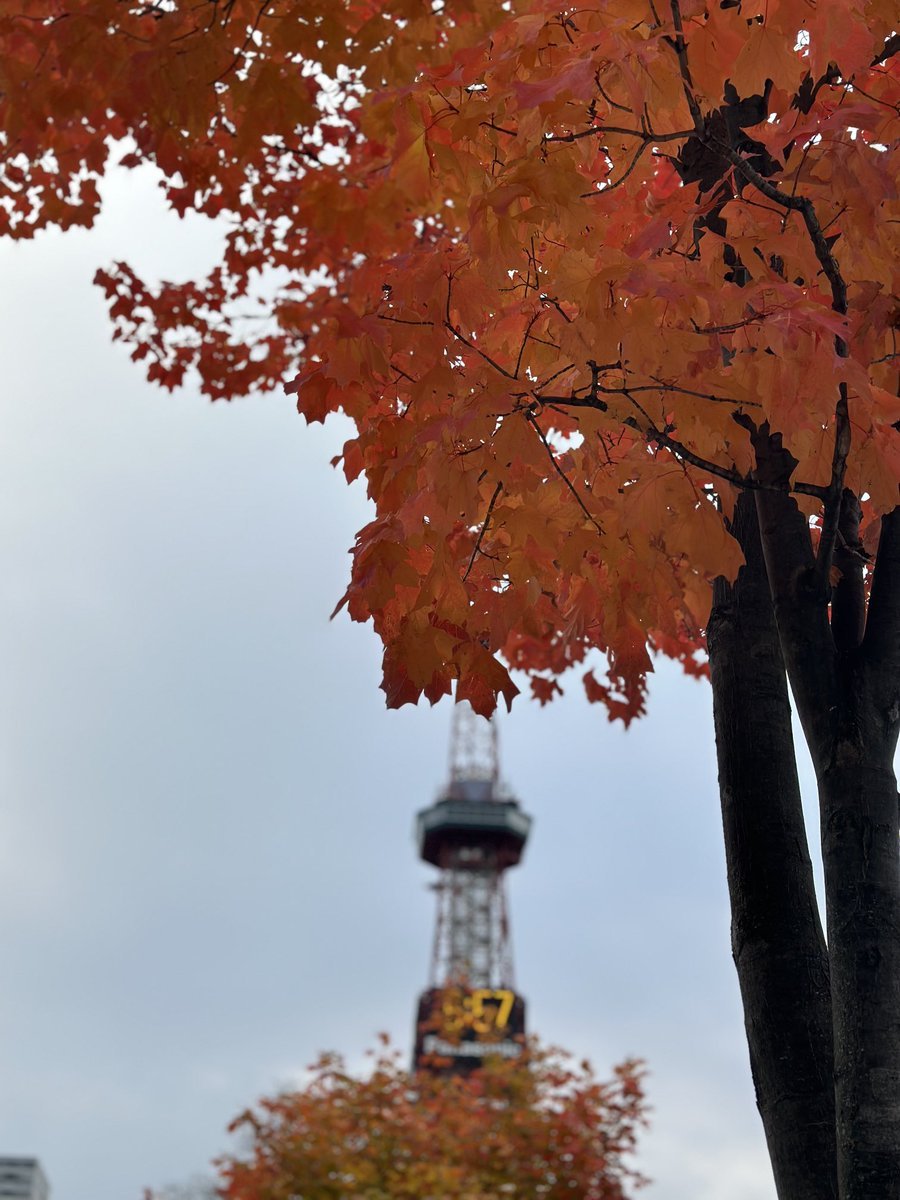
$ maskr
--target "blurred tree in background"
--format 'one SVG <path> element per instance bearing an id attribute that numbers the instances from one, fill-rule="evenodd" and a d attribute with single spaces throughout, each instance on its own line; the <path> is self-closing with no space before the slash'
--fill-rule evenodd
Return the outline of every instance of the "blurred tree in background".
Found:
<path id="1" fill-rule="evenodd" d="M 527 1059 L 491 1061 L 485 1068 L 466 1076 L 421 1072 L 412 1078 L 385 1038 L 366 1079 L 349 1074 L 341 1057 L 328 1053 L 312 1066 L 310 1080 L 299 1089 L 263 1101 L 237 1118 L 230 1129 L 247 1137 L 246 1149 L 219 1160 L 221 1195 L 227 1200 L 407 1200 L 446 1197 L 487 1200 L 576 1197 L 580 1200 L 622 1200 L 643 1182 L 630 1162 L 639 1129 L 647 1122 L 640 1063 L 628 1062 L 617 1068 L 611 1082 L 599 1082 L 586 1061 L 576 1065 L 563 1053 L 531 1045 Z"/>

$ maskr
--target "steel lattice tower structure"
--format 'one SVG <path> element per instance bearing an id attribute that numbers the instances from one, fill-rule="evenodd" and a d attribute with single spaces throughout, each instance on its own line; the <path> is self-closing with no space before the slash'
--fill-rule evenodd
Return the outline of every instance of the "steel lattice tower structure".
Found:
<path id="1" fill-rule="evenodd" d="M 477 715 L 466 702 L 455 705 L 451 740 L 449 782 L 434 804 L 418 813 L 416 827 L 420 858 L 441 871 L 436 885 L 437 911 L 429 988 L 420 1000 L 416 1058 L 421 1056 L 423 1022 L 430 1020 L 432 1030 L 456 1026 L 452 1032 L 477 1041 L 484 1035 L 524 1034 L 524 1002 L 515 993 L 504 872 L 521 861 L 532 821 L 500 782 L 496 725 Z M 457 998 L 454 1021 L 435 1016 L 438 999 L 452 990 Z M 482 1053 L 472 1040 L 463 1040 L 470 1053 L 457 1055 L 457 1065 L 467 1068 L 477 1064 Z"/>

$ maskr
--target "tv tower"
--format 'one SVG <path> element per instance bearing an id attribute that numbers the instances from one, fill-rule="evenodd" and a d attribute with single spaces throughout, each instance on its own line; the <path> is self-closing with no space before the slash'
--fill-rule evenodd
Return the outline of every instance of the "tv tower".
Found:
<path id="1" fill-rule="evenodd" d="M 415 1069 L 470 1070 L 490 1054 L 516 1058 L 522 1052 L 525 1030 L 525 1002 L 515 991 L 504 874 L 521 860 L 532 822 L 500 782 L 496 726 L 463 702 L 455 705 L 451 740 L 449 782 L 435 803 L 417 814 L 416 831 L 420 858 L 441 871 L 436 885 L 437 911 L 429 986 L 419 1000 L 414 1057 Z"/>

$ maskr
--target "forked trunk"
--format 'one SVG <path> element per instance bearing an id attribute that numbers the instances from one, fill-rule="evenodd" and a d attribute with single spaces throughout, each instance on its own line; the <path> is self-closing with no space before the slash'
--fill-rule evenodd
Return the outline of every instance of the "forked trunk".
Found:
<path id="1" fill-rule="evenodd" d="M 783 656 L 818 778 L 832 1003 L 838 1176 L 840 1200 L 889 1200 L 900 1195 L 900 856 L 896 781 L 891 767 L 900 721 L 900 508 L 883 518 L 869 604 L 865 603 L 857 503 L 848 493 L 843 498 L 838 552 L 833 556 L 839 585 L 831 589 L 831 563 L 815 559 L 808 522 L 787 492 L 775 489 L 756 492 L 762 542 Z M 761 429 L 755 438 L 759 479 L 778 485 L 785 462 L 780 440 Z"/>
<path id="2" fill-rule="evenodd" d="M 760 546 L 754 501 L 745 493 L 738 500 L 733 528 L 748 561 L 733 586 L 717 580 L 708 632 L 721 800 L 732 920 L 732 948 L 740 985 L 755 1090 L 780 1200 L 832 1200 L 837 1196 L 831 1016 L 827 954 L 817 907 L 798 784 L 785 673 Z"/>

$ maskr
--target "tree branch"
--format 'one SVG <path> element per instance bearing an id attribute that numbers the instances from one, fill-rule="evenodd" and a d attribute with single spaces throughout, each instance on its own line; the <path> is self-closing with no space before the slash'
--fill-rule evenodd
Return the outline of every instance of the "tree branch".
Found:
<path id="1" fill-rule="evenodd" d="M 451 299 L 452 275 L 448 275 L 448 283 L 445 322 L 445 327 L 461 342 L 468 348 L 480 356 L 507 379 L 513 380 L 517 377 L 512 374 L 463 334 L 461 330 L 452 323 L 451 314 Z"/>
<path id="2" fill-rule="evenodd" d="M 797 462 L 782 443 L 781 434 L 772 434 L 767 423 L 750 432 L 756 458 L 755 478 L 766 486 L 755 492 L 761 538 L 782 650 L 799 713 L 816 768 L 820 769 L 833 747 L 838 691 L 834 643 L 828 617 L 829 589 L 816 570 L 808 520 L 789 493 L 790 479 Z"/>
<path id="3" fill-rule="evenodd" d="M 269 7 L 269 0 L 265 0 L 259 7 L 253 23 L 248 29 L 242 45 L 238 48 L 229 64 L 217 77 L 207 82 L 211 85 L 221 82 L 227 75 L 233 71 L 245 54 L 255 34 L 259 27 L 263 17 Z"/>
<path id="4" fill-rule="evenodd" d="M 616 387 L 602 384 L 596 379 L 591 386 L 591 398 L 595 400 L 599 394 L 629 396 L 647 392 L 679 394 L 706 400 L 712 403 L 725 404 L 737 409 L 746 407 L 759 408 L 762 404 L 752 401 L 741 401 L 733 397 L 707 393 L 685 388 L 662 380 L 657 380 L 652 384 Z M 552 397 L 536 396 L 540 402 L 575 403 L 578 397 Z M 601 369 L 606 370 L 621 369 L 619 364 L 607 364 Z M 604 412 L 608 406 L 604 402 L 600 401 L 593 406 Z"/>
<path id="5" fill-rule="evenodd" d="M 593 198 L 604 195 L 610 191 L 615 189 L 625 183 L 635 169 L 640 159 L 650 143 L 644 140 L 639 146 L 632 160 L 621 177 L 614 182 L 581 194 L 579 198 Z"/>
<path id="6" fill-rule="evenodd" d="M 688 62 L 687 51 L 679 0 L 670 0 L 670 4 L 676 36 L 669 41 L 677 56 L 684 94 L 694 123 L 695 132 L 702 136 L 704 128 L 704 124 L 698 103 L 693 93 L 693 85 Z"/>
<path id="7" fill-rule="evenodd" d="M 531 330 L 541 315 L 540 308 L 530 319 L 527 325 L 519 350 L 514 374 L 515 378 L 519 377 L 523 357 L 530 334 Z"/>
<path id="8" fill-rule="evenodd" d="M 595 527 L 599 533 L 603 534 L 603 528 L 587 508 L 585 504 L 574 485 L 559 465 L 551 447 L 533 412 L 529 412 L 525 416 L 538 435 L 556 472 L 563 481 L 585 516 Z"/>
<path id="9" fill-rule="evenodd" d="M 626 418 L 622 423 L 644 434 L 647 439 L 665 447 L 677 457 L 716 477 L 724 479 L 738 488 L 750 491 L 774 490 L 813 496 L 824 501 L 828 493 L 827 487 L 802 481 L 793 481 L 786 490 L 782 485 L 768 484 L 751 476 L 743 476 L 733 468 L 728 468 L 697 455 L 665 431 L 658 429 L 648 417 L 645 410 L 637 405 L 648 424 L 643 429 L 634 418 Z M 554 396 L 540 395 L 535 398 L 543 405 L 554 405 L 564 408 L 584 408 L 607 413 L 609 405 L 597 396 Z M 631 393 L 647 390 L 664 390 L 640 387 L 627 389 L 600 389 L 608 394 L 613 392 L 631 400 Z"/>
<path id="10" fill-rule="evenodd" d="M 717 138 L 705 139 L 712 143 L 759 192 L 784 208 L 800 212 L 815 250 L 816 256 L 831 286 L 834 311 L 845 315 L 847 311 L 847 288 L 840 271 L 839 265 L 825 237 L 813 205 L 809 198 L 785 192 L 771 183 L 754 168 L 747 159 L 734 150 L 731 146 Z M 846 357 L 848 352 L 845 340 L 838 336 L 836 342 L 841 357 Z"/>
<path id="11" fill-rule="evenodd" d="M 496 502 L 500 495 L 503 487 L 502 482 L 498 482 L 490 500 L 487 511 L 476 541 L 466 570 L 463 576 L 464 583 L 468 578 L 480 549 L 488 528 L 489 524 Z"/>
<path id="12" fill-rule="evenodd" d="M 417 320 L 395 317 L 382 314 L 378 314 L 376 319 L 386 322 L 414 326 L 433 327 L 434 322 L 427 320 Z"/>
<path id="13" fill-rule="evenodd" d="M 771 183 L 729 145 L 716 138 L 711 138 L 714 144 L 746 179 L 761 193 L 787 210 L 798 211 L 802 217 L 818 261 L 831 286 L 833 310 L 843 316 L 848 312 L 847 288 L 838 262 L 825 235 L 810 198 L 785 192 Z M 821 588 L 827 587 L 840 518 L 846 466 L 851 440 L 847 384 L 841 381 L 835 408 L 835 427 L 831 477 L 824 505 L 822 534 L 816 559 L 816 568 Z M 834 338 L 836 354 L 845 359 L 849 354 L 848 342 L 841 334 Z"/>
<path id="14" fill-rule="evenodd" d="M 565 135 L 551 133 L 543 135 L 542 141 L 549 143 L 570 143 L 587 137 L 611 134 L 636 137 L 649 144 L 666 142 L 678 140 L 692 136 L 695 130 L 676 131 L 664 134 L 657 134 L 644 130 L 606 125 L 601 125 Z"/>

